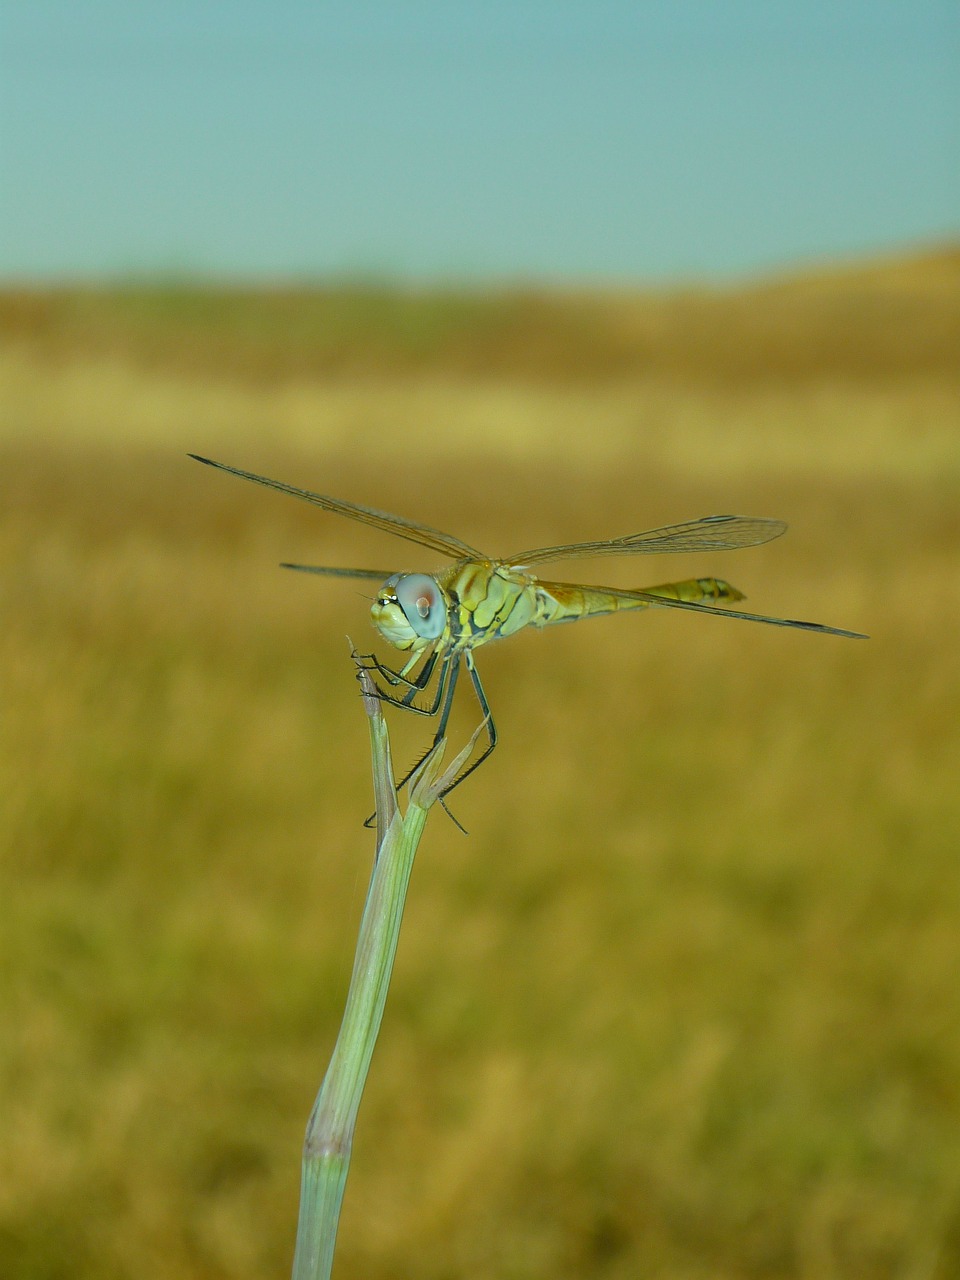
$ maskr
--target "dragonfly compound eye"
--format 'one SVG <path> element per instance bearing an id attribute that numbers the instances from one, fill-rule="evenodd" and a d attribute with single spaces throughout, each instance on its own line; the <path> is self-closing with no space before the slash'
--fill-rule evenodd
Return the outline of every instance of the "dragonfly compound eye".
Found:
<path id="1" fill-rule="evenodd" d="M 422 574 L 401 575 L 395 586 L 397 599 L 410 625 L 419 637 L 426 639 L 434 639 L 440 636 L 445 622 L 445 607 L 442 595 L 436 582 L 432 577 Z"/>

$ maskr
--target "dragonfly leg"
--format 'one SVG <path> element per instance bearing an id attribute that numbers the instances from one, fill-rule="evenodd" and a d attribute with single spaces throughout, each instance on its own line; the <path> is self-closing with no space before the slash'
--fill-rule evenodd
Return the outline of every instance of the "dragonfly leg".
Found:
<path id="1" fill-rule="evenodd" d="M 390 698 L 381 699 L 399 706 L 405 706 L 422 714 L 437 714 L 443 701 L 443 706 L 437 731 L 430 746 L 404 775 L 395 786 L 398 793 L 410 780 L 444 735 L 448 720 L 459 673 L 460 655 L 456 654 L 444 658 L 438 682 L 437 693 L 432 710 L 418 708 Z M 364 826 L 369 827 L 373 825 L 376 819 L 376 812 L 366 819 Z"/>
<path id="2" fill-rule="evenodd" d="M 430 746 L 397 784 L 398 791 L 404 786 L 445 735 L 460 669 L 460 655 L 456 654 L 446 660 L 439 680 L 435 708 L 432 714 L 436 714 L 439 709 L 442 694 L 443 705 L 437 730 Z"/>
<path id="3" fill-rule="evenodd" d="M 358 666 L 367 671 L 374 671 L 394 687 L 401 684 L 416 690 L 422 689 L 428 681 L 437 657 L 436 650 L 427 660 L 417 677 L 411 680 L 407 673 L 418 660 L 418 656 L 400 670 L 395 669 L 384 663 L 374 653 L 364 654 L 354 653 L 353 656 Z"/>
<path id="4" fill-rule="evenodd" d="M 467 666 L 484 718 L 482 722 L 487 734 L 488 742 L 482 752 L 465 770 L 456 777 L 440 798 L 442 804 L 447 795 L 486 760 L 496 747 L 498 740 L 496 726 L 478 673 L 475 667 L 471 653 L 467 650 L 466 657 Z M 451 813 L 451 817 L 456 822 Z"/>
<path id="5" fill-rule="evenodd" d="M 488 758 L 498 743 L 498 734 L 482 684 L 471 655 L 468 650 L 465 655 L 466 663 L 483 716 L 482 725 L 486 732 L 488 741 L 479 755 L 446 789 L 440 799 L 442 804 L 445 797 Z M 398 784 L 398 791 L 402 788 L 430 752 L 444 736 L 452 705 L 454 692 L 459 672 L 459 654 L 450 660 L 449 678 L 443 701 L 443 708 L 437 730 L 430 748 L 421 757 Z M 464 828 L 447 809 L 448 814 L 458 827 Z M 445 671 L 441 676 L 441 686 L 447 675 Z M 437 705 L 440 691 L 438 688 Z"/>
<path id="6" fill-rule="evenodd" d="M 426 661 L 415 681 L 404 681 L 410 685 L 406 693 L 399 697 L 390 694 L 376 685 L 374 687 L 378 698 L 389 705 L 412 711 L 418 715 L 433 716 L 437 714 L 441 704 L 449 659 L 445 659 L 437 684 L 436 694 L 431 705 L 424 707 L 415 704 L 415 697 L 428 686 L 438 659 L 438 652 L 434 651 Z"/>
<path id="7" fill-rule="evenodd" d="M 439 650 L 435 649 L 424 664 L 416 679 L 412 682 L 408 691 L 401 700 L 401 705 L 413 710 L 420 710 L 413 705 L 417 693 L 427 688 L 439 656 Z M 438 688 L 434 708 L 426 714 L 435 714 L 440 701 L 440 685 L 443 681 L 438 681 Z"/>
<path id="8" fill-rule="evenodd" d="M 455 654 L 444 659 L 438 683 L 437 695 L 432 710 L 409 707 L 425 714 L 436 714 L 443 702 L 438 727 L 430 746 L 397 784 L 398 792 L 404 787 L 430 753 L 445 735 L 460 669 L 460 654 Z M 468 650 L 465 655 L 467 666 L 483 716 L 482 724 L 487 734 L 487 744 L 476 760 L 465 769 L 438 798 L 441 806 L 457 827 L 466 835 L 466 830 L 444 802 L 447 795 L 486 760 L 497 745 L 498 734 L 482 684 L 471 655 Z M 372 826 L 376 818 L 373 813 L 363 825 Z M 386 698 L 395 705 L 409 705 L 402 701 Z"/>

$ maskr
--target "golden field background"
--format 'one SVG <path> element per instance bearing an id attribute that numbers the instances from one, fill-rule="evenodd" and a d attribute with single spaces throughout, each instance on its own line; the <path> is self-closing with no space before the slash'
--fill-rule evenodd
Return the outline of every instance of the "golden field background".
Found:
<path id="1" fill-rule="evenodd" d="M 195 465 L 186 450 L 423 520 L 496 553 L 573 538 L 610 536 L 715 511 L 780 516 L 792 524 L 787 539 L 737 554 L 573 563 L 565 575 L 636 586 L 707 572 L 731 578 L 754 609 L 869 631 L 858 643 L 664 611 L 525 636 L 479 654 L 502 745 L 452 805 L 469 838 L 436 812 L 420 849 L 387 1013 L 360 1119 L 335 1271 L 338 1278 L 653 1277 L 669 1280 L 945 1280 L 960 1273 L 960 565 L 960 252 L 946 251 L 722 290 L 648 294 L 419 294 L 381 288 L 246 292 L 177 286 L 0 294 L 2 965 L 0 1275 L 11 1280 L 230 1280 L 290 1273 L 303 1128 L 337 1030 L 372 853 L 368 740 L 344 637 L 371 639 L 363 584 L 316 581 L 278 572 L 279 560 L 432 569 L 413 547 Z M 392 717 L 397 761 L 411 759 L 426 729 Z M 456 734 L 474 727 L 467 697 Z"/>

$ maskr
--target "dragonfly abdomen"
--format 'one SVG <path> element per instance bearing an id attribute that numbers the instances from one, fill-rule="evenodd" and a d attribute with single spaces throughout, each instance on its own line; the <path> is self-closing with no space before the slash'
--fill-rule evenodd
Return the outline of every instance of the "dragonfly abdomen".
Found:
<path id="1" fill-rule="evenodd" d="M 705 577 L 640 589 L 649 594 L 694 603 L 705 601 L 739 601 L 745 599 L 744 594 L 726 581 L 710 577 Z"/>
<path id="2" fill-rule="evenodd" d="M 652 602 L 643 598 L 634 599 L 605 588 L 546 582 L 538 583 L 537 593 L 542 603 L 533 625 L 544 626 L 623 611 L 653 608 Z M 710 577 L 693 579 L 635 589 L 647 596 L 658 596 L 690 603 L 709 601 L 737 601 L 744 598 L 742 593 L 726 581 Z"/>

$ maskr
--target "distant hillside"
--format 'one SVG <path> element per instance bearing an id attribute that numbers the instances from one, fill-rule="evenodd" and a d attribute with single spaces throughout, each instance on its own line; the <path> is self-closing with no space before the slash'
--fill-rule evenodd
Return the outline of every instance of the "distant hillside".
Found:
<path id="1" fill-rule="evenodd" d="M 385 286 L 250 288 L 178 284 L 0 290 L 0 339 L 46 358 L 112 358 L 140 365 L 261 382 L 294 378 L 419 375 L 586 380 L 654 376 L 707 382 L 960 375 L 960 244 L 921 254 L 850 264 L 769 279 L 736 288 L 597 293 L 539 289 L 482 292 L 424 291 Z"/>

